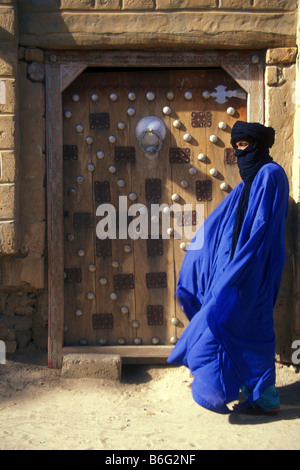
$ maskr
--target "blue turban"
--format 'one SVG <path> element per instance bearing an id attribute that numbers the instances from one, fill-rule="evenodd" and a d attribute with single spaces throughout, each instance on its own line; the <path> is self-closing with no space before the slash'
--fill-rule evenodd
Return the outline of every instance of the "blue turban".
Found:
<path id="1" fill-rule="evenodd" d="M 243 140 L 249 138 L 258 142 L 260 146 L 268 149 L 272 147 L 274 143 L 275 137 L 275 130 L 271 127 L 267 127 L 259 123 L 249 123 L 241 121 L 237 121 L 234 125 L 232 129 L 231 138 L 231 143 L 233 147 L 235 147 L 235 143 L 240 140 Z"/>

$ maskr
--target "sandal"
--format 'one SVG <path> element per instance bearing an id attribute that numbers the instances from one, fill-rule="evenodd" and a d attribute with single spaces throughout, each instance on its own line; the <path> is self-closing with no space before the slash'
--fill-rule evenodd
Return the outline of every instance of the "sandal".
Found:
<path id="1" fill-rule="evenodd" d="M 261 407 L 255 403 L 253 403 L 244 408 L 239 409 L 239 407 L 241 403 L 234 405 L 233 410 L 239 413 L 250 415 L 259 416 L 259 415 L 270 416 L 276 416 L 280 410 L 280 407 L 275 408 L 271 409 L 265 409 Z"/>

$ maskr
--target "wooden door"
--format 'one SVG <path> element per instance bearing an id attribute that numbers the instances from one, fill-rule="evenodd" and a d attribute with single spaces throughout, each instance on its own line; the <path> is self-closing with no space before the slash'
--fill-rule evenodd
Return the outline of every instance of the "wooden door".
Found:
<path id="1" fill-rule="evenodd" d="M 102 71 L 86 70 L 63 93 L 64 124 L 63 128 L 64 162 L 65 294 L 65 345 L 157 345 L 174 344 L 187 324 L 187 320 L 174 300 L 174 293 L 180 267 L 191 235 L 199 225 L 240 181 L 237 167 L 230 145 L 230 131 L 236 119 L 247 120 L 247 95 L 226 72 L 218 68 L 213 69 L 139 70 L 130 69 Z M 139 145 L 136 134 L 137 125 L 146 115 L 158 118 L 165 124 L 166 134 L 157 158 L 150 159 Z M 170 224 L 167 231 L 162 226 L 169 208 Z M 105 228 L 111 236 L 103 240 L 98 236 Z M 151 239 L 151 227 L 158 236 Z"/>

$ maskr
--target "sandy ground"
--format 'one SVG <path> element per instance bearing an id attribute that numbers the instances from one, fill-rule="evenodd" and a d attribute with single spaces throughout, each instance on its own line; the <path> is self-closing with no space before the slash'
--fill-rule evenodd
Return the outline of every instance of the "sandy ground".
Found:
<path id="1" fill-rule="evenodd" d="M 300 450 L 300 376 L 292 367 L 277 365 L 277 384 L 282 410 L 277 417 L 257 417 L 241 415 L 217 415 L 202 408 L 193 401 L 190 390 L 191 376 L 184 367 L 154 366 L 123 366 L 121 382 L 104 382 L 99 379 L 68 379 L 61 377 L 60 371 L 48 369 L 46 353 L 31 353 L 0 364 L 0 450 L 147 450 L 151 451 L 164 450 L 172 451 L 187 450 L 280 450 Z"/>

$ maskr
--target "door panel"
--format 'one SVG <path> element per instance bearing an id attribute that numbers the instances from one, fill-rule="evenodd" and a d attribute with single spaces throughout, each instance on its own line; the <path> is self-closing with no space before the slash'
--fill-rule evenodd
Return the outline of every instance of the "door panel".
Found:
<path id="1" fill-rule="evenodd" d="M 237 166 L 232 159 L 230 147 L 230 133 L 233 123 L 238 119 L 246 120 L 246 96 L 229 96 L 240 88 L 228 74 L 221 69 L 151 70 L 128 70 L 84 73 L 73 82 L 63 94 L 64 124 L 63 132 L 64 154 L 65 295 L 65 344 L 146 344 L 153 345 L 174 343 L 188 322 L 174 299 L 175 285 L 189 239 L 177 239 L 175 234 L 194 231 L 202 216 L 194 213 L 200 204 L 206 218 L 236 184 L 240 181 Z M 155 116 L 163 121 L 167 129 L 166 136 L 157 158 L 150 161 L 140 147 L 136 137 L 136 124 L 145 116 Z M 96 236 L 97 224 L 104 218 L 96 214 L 97 207 L 110 204 L 116 214 L 116 238 L 101 240 Z M 170 217 L 172 232 L 166 237 L 162 230 L 163 213 L 159 214 L 159 239 L 151 239 L 151 225 L 158 222 L 151 212 L 154 204 L 171 206 L 176 202 L 177 207 Z M 122 222 L 128 211 L 138 208 L 134 204 L 141 204 L 148 222 L 148 231 L 145 218 L 134 238 L 123 232 L 133 229 L 141 215 L 138 211 L 129 216 L 125 228 Z M 229 185 L 227 192 L 219 188 L 222 181 Z M 226 112 L 229 106 L 236 110 L 232 117 Z M 219 173 L 214 177 L 208 172 L 215 167 Z M 225 129 L 218 128 L 220 121 L 227 124 Z M 215 143 L 210 142 L 211 134 L 218 137 Z M 203 161 L 198 159 L 199 154 L 207 155 Z M 203 98 L 204 91 L 210 92 L 210 97 Z M 176 193 L 179 197 L 178 201 L 171 200 Z M 191 205 L 182 216 L 186 204 Z M 145 238 L 139 238 L 140 233 L 146 233 Z M 170 113 L 163 111 L 166 107 L 170 107 Z M 173 124 L 180 120 L 180 127 Z M 123 196 L 121 206 L 119 196 Z"/>

